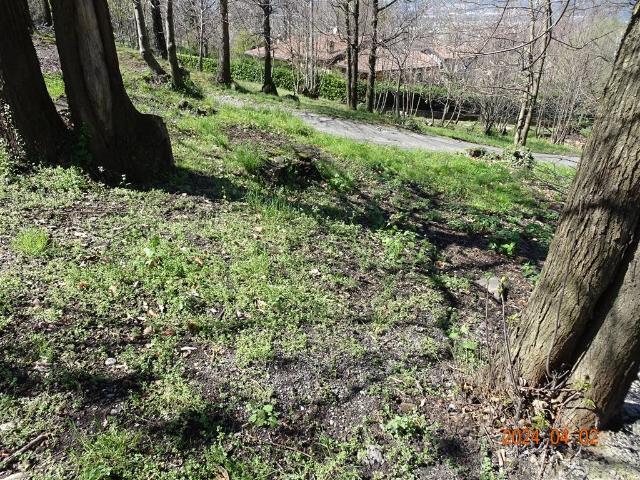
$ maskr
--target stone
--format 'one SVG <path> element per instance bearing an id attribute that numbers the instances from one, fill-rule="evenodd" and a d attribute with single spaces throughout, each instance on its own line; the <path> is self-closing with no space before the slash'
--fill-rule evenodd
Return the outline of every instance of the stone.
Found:
<path id="1" fill-rule="evenodd" d="M 510 284 L 508 278 L 503 276 L 502 279 L 496 276 L 492 276 L 488 278 L 481 278 L 475 282 L 479 287 L 488 291 L 497 301 L 501 301 L 501 295 L 506 299 L 508 291 Z"/>
<path id="2" fill-rule="evenodd" d="M 371 466 L 380 465 L 384 463 L 384 458 L 382 452 L 381 447 L 377 445 L 368 445 L 362 460 L 363 464 Z"/>
<path id="3" fill-rule="evenodd" d="M 117 362 L 116 358 L 110 357 L 105 360 L 105 365 L 108 366 L 112 366 L 116 364 Z"/>

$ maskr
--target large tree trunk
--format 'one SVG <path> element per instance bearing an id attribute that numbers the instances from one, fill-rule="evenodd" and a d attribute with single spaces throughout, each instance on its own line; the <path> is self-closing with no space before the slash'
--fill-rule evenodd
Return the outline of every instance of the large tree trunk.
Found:
<path id="1" fill-rule="evenodd" d="M 172 83 L 174 88 L 180 90 L 185 88 L 184 77 L 185 73 L 178 63 L 175 36 L 175 32 L 173 10 L 173 0 L 167 0 L 166 21 L 167 43 L 167 52 L 171 70 Z"/>
<path id="2" fill-rule="evenodd" d="M 228 0 L 220 0 L 221 33 L 221 44 L 219 54 L 219 60 L 217 80 L 218 83 L 225 86 L 230 86 L 232 82 L 230 60 L 230 48 L 229 25 L 228 4 Z"/>
<path id="3" fill-rule="evenodd" d="M 95 170 L 104 170 L 114 179 L 123 174 L 130 180 L 137 182 L 153 180 L 155 176 L 170 169 L 174 163 L 167 128 L 158 116 L 141 114 L 134 107 L 125 90 L 120 72 L 109 12 L 106 0 L 56 0 L 53 7 L 57 43 L 70 109 L 74 123 L 86 135 L 92 157 L 90 167 Z"/>
<path id="4" fill-rule="evenodd" d="M 640 3 L 635 9 L 615 62 L 593 130 L 571 189 L 542 274 L 514 335 L 514 364 L 529 385 L 541 385 L 548 376 L 571 372 L 571 384 L 586 387 L 585 400 L 580 402 L 580 409 L 564 413 L 564 417 L 571 419 L 575 427 L 591 427 L 595 423 L 601 428 L 610 425 L 637 371 L 640 357 L 640 276 L 638 246 L 640 234 L 640 95 Z"/>
<path id="5" fill-rule="evenodd" d="M 150 0 L 154 43 L 155 48 L 162 58 L 166 60 L 168 56 L 167 47 L 163 28 L 163 24 L 160 0 Z"/>
<path id="6" fill-rule="evenodd" d="M 134 0 L 134 8 L 140 55 L 155 75 L 162 76 L 168 75 L 160 65 L 155 58 L 151 50 L 148 37 L 141 0 Z"/>
<path id="7" fill-rule="evenodd" d="M 360 0 L 354 0 L 353 17 L 353 22 L 352 26 L 353 30 L 352 39 L 352 50 L 351 59 L 352 63 L 351 72 L 351 97 L 349 101 L 350 108 L 357 111 L 358 99 L 358 91 L 359 63 L 359 14 Z"/>
<path id="8" fill-rule="evenodd" d="M 14 0 L 0 0 L 0 83 L 0 136 L 6 143 L 11 154 L 19 158 L 27 157 L 34 161 L 42 160 L 52 162 L 57 161 L 66 137 L 66 128 L 58 115 L 47 91 L 33 44 L 29 33 L 23 4 Z"/>
<path id="9" fill-rule="evenodd" d="M 372 29 L 371 46 L 368 60 L 369 68 L 369 73 L 367 85 L 367 111 L 372 113 L 374 111 L 375 93 L 376 71 L 378 32 L 379 0 L 372 0 L 372 24 L 371 22 Z"/>
<path id="10" fill-rule="evenodd" d="M 263 11 L 263 33 L 265 45 L 264 79 L 262 89 L 263 93 L 274 95 L 278 95 L 277 89 L 273 81 L 272 74 L 272 43 L 270 18 L 272 10 L 270 0 L 262 0 L 261 7 Z"/>
<path id="11" fill-rule="evenodd" d="M 43 10 L 43 19 L 44 25 L 49 27 L 53 25 L 53 21 L 52 16 L 49 0 L 42 0 Z"/>

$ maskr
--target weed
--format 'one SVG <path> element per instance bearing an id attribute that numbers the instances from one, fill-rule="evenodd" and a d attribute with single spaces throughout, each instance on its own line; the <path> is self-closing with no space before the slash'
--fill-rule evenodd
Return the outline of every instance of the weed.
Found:
<path id="1" fill-rule="evenodd" d="M 50 237 L 48 231 L 42 228 L 26 228 L 28 229 L 21 230 L 12 241 L 12 246 L 15 251 L 30 257 L 40 257 L 45 253 L 50 245 Z"/>
<path id="2" fill-rule="evenodd" d="M 265 163 L 265 158 L 261 152 L 257 151 L 256 147 L 250 144 L 242 144 L 234 149 L 233 154 L 233 161 L 242 166 L 247 173 L 251 175 L 257 175 L 263 167 Z"/>
<path id="3" fill-rule="evenodd" d="M 540 272 L 537 266 L 530 262 L 526 262 L 521 265 L 523 276 L 531 281 L 535 285 L 539 278 Z"/>
<path id="4" fill-rule="evenodd" d="M 520 239 L 519 233 L 513 230 L 501 229 L 489 238 L 489 248 L 497 252 L 510 256 L 512 256 L 516 253 Z"/>
<path id="5" fill-rule="evenodd" d="M 250 415 L 248 421 L 252 424 L 259 428 L 263 427 L 276 428 L 278 424 L 278 414 L 274 411 L 274 404 L 268 403 L 261 406 L 257 406 L 252 404 L 247 404 L 247 410 Z"/>

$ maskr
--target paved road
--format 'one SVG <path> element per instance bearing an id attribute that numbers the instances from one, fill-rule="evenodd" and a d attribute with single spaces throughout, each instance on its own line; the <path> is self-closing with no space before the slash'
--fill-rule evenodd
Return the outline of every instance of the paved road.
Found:
<path id="1" fill-rule="evenodd" d="M 332 117 L 301 110 L 293 110 L 292 113 L 309 125 L 322 132 L 336 135 L 359 141 L 375 143 L 409 149 L 424 149 L 448 152 L 460 152 L 478 145 L 450 138 L 423 134 L 387 125 L 382 125 Z M 576 166 L 579 160 L 579 156 L 534 153 L 534 157 L 539 161 L 574 167 Z M 487 150 L 500 153 L 503 149 L 486 146 Z"/>

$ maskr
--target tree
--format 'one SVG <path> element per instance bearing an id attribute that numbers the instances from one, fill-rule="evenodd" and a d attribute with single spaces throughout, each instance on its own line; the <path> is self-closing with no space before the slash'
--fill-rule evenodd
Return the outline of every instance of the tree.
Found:
<path id="1" fill-rule="evenodd" d="M 169 62 L 171 70 L 172 83 L 174 88 L 179 90 L 184 89 L 185 85 L 184 79 L 185 75 L 185 71 L 179 65 L 177 57 L 177 51 L 175 37 L 175 31 L 173 9 L 173 0 L 167 0 L 166 8 L 166 21 L 167 43 L 167 50 Z"/>
<path id="2" fill-rule="evenodd" d="M 263 93 L 274 95 L 278 95 L 277 89 L 273 81 L 272 72 L 272 46 L 271 23 L 271 15 L 273 11 L 271 0 L 259 0 L 259 5 L 263 13 L 263 35 L 265 46 L 264 75 L 262 90 Z"/>
<path id="3" fill-rule="evenodd" d="M 133 0 L 134 8 L 140 55 L 155 75 L 162 76 L 167 76 L 166 72 L 155 58 L 151 50 L 144 18 L 144 14 L 141 0 Z"/>
<path id="4" fill-rule="evenodd" d="M 110 175 L 126 175 L 128 180 L 139 182 L 149 181 L 162 172 L 169 170 L 174 165 L 170 141 L 166 127 L 158 116 L 138 113 L 125 90 L 120 72 L 109 12 L 106 0 L 56 0 L 53 5 L 56 39 L 71 113 L 74 124 L 86 137 L 92 157 L 90 167 L 95 170 L 105 169 Z"/>
<path id="5" fill-rule="evenodd" d="M 358 89 L 359 67 L 360 43 L 359 33 L 360 15 L 360 0 L 352 0 L 353 4 L 353 10 L 351 11 L 352 19 L 351 26 L 352 24 L 351 38 L 348 40 L 349 44 L 348 48 L 351 50 L 351 69 L 350 67 L 351 75 L 348 81 L 352 84 L 350 90 L 351 96 L 348 100 L 349 105 L 352 110 L 357 110 L 358 102 Z"/>
<path id="6" fill-rule="evenodd" d="M 530 14 L 531 18 L 530 23 L 530 34 L 526 64 L 524 69 L 527 75 L 527 83 L 522 97 L 521 106 L 515 128 L 514 143 L 517 146 L 525 146 L 526 144 L 533 114 L 536 105 L 547 54 L 552 37 L 553 25 L 553 21 L 552 4 L 551 0 L 546 0 L 544 6 L 544 33 L 542 36 L 542 44 L 539 54 L 535 49 L 538 37 L 536 29 L 536 13 L 533 6 L 533 2 L 531 2 Z"/>
<path id="7" fill-rule="evenodd" d="M 228 0 L 220 0 L 221 33 L 221 43 L 219 51 L 219 60 L 217 82 L 222 85 L 229 87 L 232 82 L 231 74 L 230 57 L 229 21 L 228 4 Z"/>
<path id="8" fill-rule="evenodd" d="M 58 115 L 47 91 L 33 44 L 30 37 L 23 4 L 14 0 L 0 0 L 0 42 L 0 135 L 14 156 L 54 162 L 58 159 L 66 137 L 66 128 Z"/>
<path id="9" fill-rule="evenodd" d="M 156 50 L 165 61 L 168 56 L 167 47 L 163 28 L 163 24 L 160 0 L 150 0 L 154 43 Z"/>
<path id="10" fill-rule="evenodd" d="M 562 413 L 563 423 L 577 428 L 597 426 L 602 429 L 611 426 L 640 365 L 640 177 L 640 63 L 640 4 L 636 4 L 614 64 L 613 72 L 608 82 L 596 121 L 570 192 L 542 274 L 519 324 L 513 333 L 514 365 L 529 386 L 541 386 L 549 377 L 559 379 L 566 372 L 570 384 L 584 393 L 584 397 L 570 402 L 569 409 Z"/>
<path id="11" fill-rule="evenodd" d="M 43 22 L 45 26 L 49 26 L 49 27 L 53 25 L 53 22 L 49 0 L 42 0 L 43 10 Z"/>

